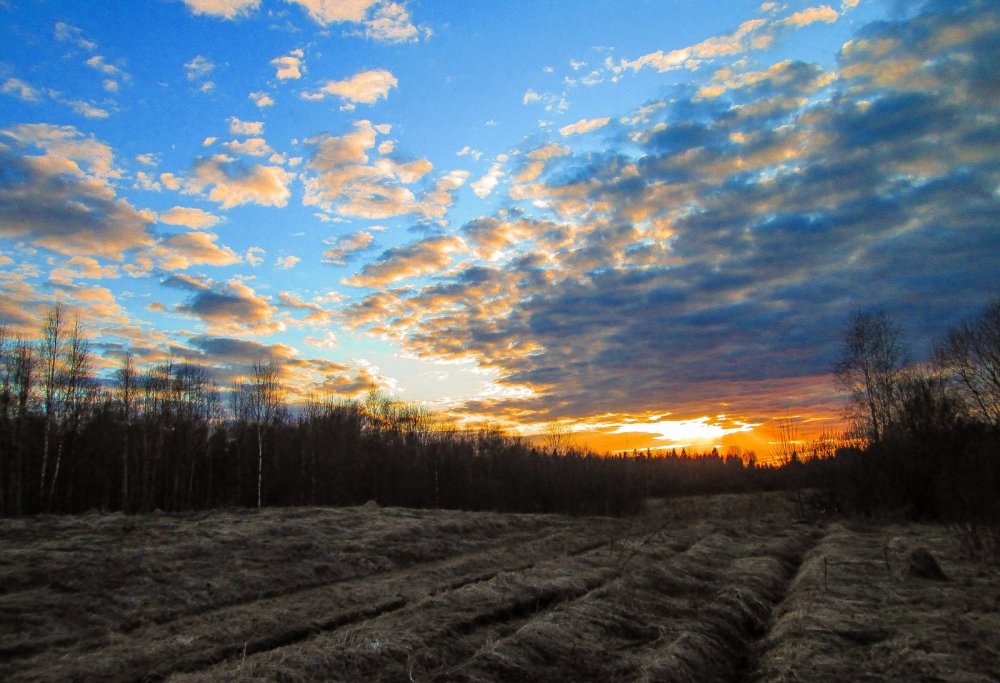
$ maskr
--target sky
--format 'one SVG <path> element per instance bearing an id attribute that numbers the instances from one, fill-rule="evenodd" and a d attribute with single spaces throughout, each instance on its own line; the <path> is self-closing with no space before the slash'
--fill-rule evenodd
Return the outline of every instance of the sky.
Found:
<path id="1" fill-rule="evenodd" d="M 243 376 L 254 360 L 275 360 L 295 401 L 308 395 L 356 398 L 373 388 L 428 407 L 464 426 L 488 422 L 523 434 L 562 433 L 596 450 L 742 445 L 766 456 L 779 426 L 792 421 L 802 437 L 842 429 L 842 405 L 830 375 L 847 318 L 856 310 L 882 308 L 901 326 L 913 362 L 926 361 L 936 338 L 989 303 L 1000 284 L 1000 4 L 986 0 L 784 2 L 610 0 L 533 2 L 342 0 L 0 0 L 0 324 L 31 338 L 52 303 L 63 302 L 81 317 L 100 373 L 108 377 L 127 349 L 143 367 L 168 360 L 205 366 L 222 388 Z"/>

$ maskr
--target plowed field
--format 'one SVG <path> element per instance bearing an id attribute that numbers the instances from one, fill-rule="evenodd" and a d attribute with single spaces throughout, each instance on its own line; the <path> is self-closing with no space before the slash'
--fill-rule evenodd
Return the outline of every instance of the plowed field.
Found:
<path id="1" fill-rule="evenodd" d="M 780 495 L 680 499 L 651 507 L 643 517 L 627 520 L 377 508 L 230 511 L 177 515 L 96 515 L 0 520 L 0 680 L 7 681 L 589 681 L 1000 681 L 1000 582 L 994 569 L 960 556 L 959 545 L 943 527 L 796 522 Z M 914 575 L 907 564 L 915 548 L 929 551 L 946 576 Z"/>

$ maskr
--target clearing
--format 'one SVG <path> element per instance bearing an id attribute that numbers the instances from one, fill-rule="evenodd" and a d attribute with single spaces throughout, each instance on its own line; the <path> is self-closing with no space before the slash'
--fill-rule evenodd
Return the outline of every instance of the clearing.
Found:
<path id="1" fill-rule="evenodd" d="M 961 555 L 959 543 L 945 526 L 794 521 L 788 500 L 776 494 L 684 498 L 658 503 L 637 519 L 614 519 L 381 508 L 232 510 L 185 514 L 48 516 L 0 521 L 0 680 L 9 681 L 483 681 L 1000 681 L 1000 584 L 996 570 Z M 926 565 L 928 551 L 945 576 Z"/>

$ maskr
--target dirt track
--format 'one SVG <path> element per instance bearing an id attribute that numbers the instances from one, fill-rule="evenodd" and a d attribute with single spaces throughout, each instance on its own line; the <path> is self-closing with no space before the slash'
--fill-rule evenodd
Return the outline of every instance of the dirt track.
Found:
<path id="1" fill-rule="evenodd" d="M 779 496 L 688 499 L 653 509 L 641 519 L 617 520 L 368 508 L 246 511 L 177 516 L 44 518 L 0 521 L 0 679 L 7 681 L 283 680 L 404 681 L 605 680 L 654 681 L 844 680 L 843 673 L 869 680 L 999 680 L 996 658 L 1000 629 L 996 575 L 951 558 L 947 536 L 940 529 L 890 528 L 851 530 L 839 525 L 795 523 Z M 887 548 L 921 543 L 938 554 L 950 581 L 904 578 L 893 572 Z M 936 625 L 935 638 L 918 639 L 928 625 Z M 916 642 L 926 649 L 914 660 Z"/>

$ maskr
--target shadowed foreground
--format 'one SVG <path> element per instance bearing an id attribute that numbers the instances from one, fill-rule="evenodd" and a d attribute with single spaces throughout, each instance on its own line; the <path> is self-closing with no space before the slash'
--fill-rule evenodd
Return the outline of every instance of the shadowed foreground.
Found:
<path id="1" fill-rule="evenodd" d="M 246 510 L 177 515 L 44 517 L 0 521 L 0 674 L 4 681 L 430 680 L 450 681 L 561 680 L 683 681 L 996 680 L 1000 678 L 1000 584 L 994 571 L 961 556 L 958 544 L 943 526 L 808 524 L 794 521 L 782 497 L 758 495 L 681 499 L 651 506 L 642 517 L 630 520 L 361 507 Z M 928 553 L 944 577 L 915 561 Z"/>

